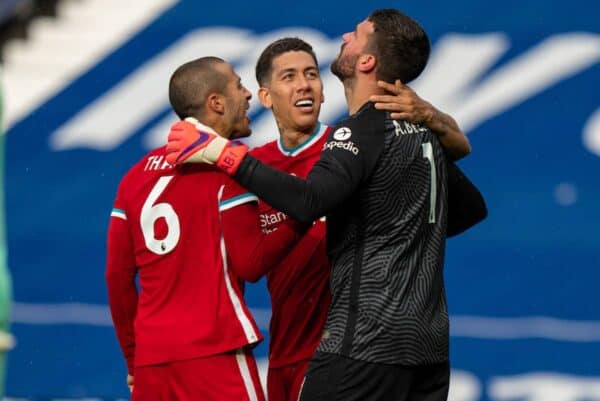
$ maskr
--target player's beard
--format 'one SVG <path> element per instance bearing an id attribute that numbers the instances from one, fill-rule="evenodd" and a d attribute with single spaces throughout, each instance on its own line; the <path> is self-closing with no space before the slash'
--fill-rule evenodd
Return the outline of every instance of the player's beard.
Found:
<path id="1" fill-rule="evenodd" d="M 341 52 L 336 59 L 332 63 L 330 68 L 332 73 L 340 79 L 341 83 L 355 76 L 355 66 L 358 59 L 360 55 L 345 55 L 342 48 Z"/>
<path id="2" fill-rule="evenodd" d="M 239 117 L 236 122 L 233 126 L 231 134 L 229 139 L 236 139 L 243 138 L 247 137 L 251 135 L 251 129 L 249 125 L 249 120 L 246 116 L 244 111 L 243 116 Z"/>
<path id="3" fill-rule="evenodd" d="M 251 135 L 251 128 L 246 124 L 243 125 L 239 127 L 236 127 L 229 138 L 230 139 L 238 139 L 247 137 Z"/>
<path id="4" fill-rule="evenodd" d="M 236 117 L 232 125 L 232 132 L 229 139 L 236 139 L 243 138 L 247 137 L 251 135 L 250 120 L 247 114 L 247 110 L 249 109 L 249 105 L 247 102 L 243 105 L 239 106 L 237 110 Z"/>

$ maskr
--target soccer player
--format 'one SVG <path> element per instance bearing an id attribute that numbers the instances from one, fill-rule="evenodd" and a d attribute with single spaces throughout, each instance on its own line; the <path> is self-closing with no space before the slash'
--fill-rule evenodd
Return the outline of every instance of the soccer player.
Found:
<path id="1" fill-rule="evenodd" d="M 329 284 L 330 265 L 326 253 L 324 221 L 317 221 L 275 268 L 267 273 L 267 284 L 271 298 L 272 311 L 269 333 L 269 365 L 267 377 L 267 393 L 269 401 L 296 401 L 309 360 L 320 341 L 330 299 Z M 321 104 L 323 100 L 323 88 L 316 56 L 311 46 L 300 38 L 282 38 L 268 45 L 259 57 L 256 68 L 256 77 L 260 87 L 258 94 L 261 104 L 273 112 L 281 137 L 251 151 L 252 156 L 280 170 L 305 178 L 318 159 L 331 128 L 318 120 Z M 425 120 L 436 127 L 450 149 L 459 158 L 470 151 L 468 142 L 452 118 L 444 115 L 422 100 L 408 88 L 400 84 L 390 86 L 380 83 L 397 96 L 377 98 L 390 103 L 380 103 L 379 107 L 407 113 L 407 120 L 418 122 Z M 259 201 L 262 231 L 272 232 L 288 217 L 264 202 Z"/>
<path id="2" fill-rule="evenodd" d="M 267 379 L 267 393 L 269 401 L 296 401 L 308 362 L 320 340 L 330 299 L 329 284 L 330 265 L 326 253 L 324 221 L 316 221 L 311 228 L 295 245 L 291 252 L 286 255 L 274 269 L 267 273 L 267 285 L 271 299 L 272 311 L 269 330 L 269 361 Z M 310 45 L 298 38 L 286 38 L 277 41 L 266 47 L 259 58 L 256 68 L 256 77 L 260 86 L 258 97 L 263 106 L 272 110 L 280 133 L 280 138 L 252 150 L 253 156 L 278 169 L 304 178 L 318 159 L 322 148 L 331 128 L 318 122 L 320 107 L 323 100 L 323 88 L 315 55 Z M 266 232 L 275 231 L 287 219 L 286 215 L 263 201 L 259 201 L 262 228 Z"/>
<path id="3" fill-rule="evenodd" d="M 449 379 L 448 342 L 448 319 L 443 279 L 443 263 L 446 234 L 448 213 L 447 174 L 452 173 L 437 137 L 425 126 L 391 120 L 389 112 L 376 109 L 369 97 L 384 93 L 377 80 L 409 82 L 418 76 L 426 65 L 430 49 L 427 35 L 417 23 L 397 10 L 377 10 L 344 36 L 344 44 L 331 69 L 343 81 L 350 114 L 329 136 L 319 159 L 305 180 L 272 169 L 241 150 L 233 156 L 226 150 L 227 143 L 218 143 L 213 136 L 197 144 L 199 133 L 189 126 L 178 125 L 168 138 L 167 158 L 175 163 L 193 162 L 214 163 L 272 206 L 300 220 L 311 221 L 327 214 L 327 248 L 332 267 L 331 300 L 324 332 L 316 353 L 311 360 L 301 394 L 301 400 L 447 400 Z M 474 224 L 486 216 L 485 203 L 475 188 L 462 201 L 473 209 L 464 227 Z"/>
<path id="4" fill-rule="evenodd" d="M 263 235 L 259 224 L 257 198 L 242 188 L 216 167 L 203 165 L 174 167 L 165 161 L 165 147 L 150 152 L 128 171 L 120 183 L 109 225 L 106 276 L 110 307 L 118 339 L 127 363 L 129 384 L 133 387 L 132 399 L 136 401 L 169 400 L 212 400 L 219 401 L 242 400 L 265 400 L 250 347 L 263 339 L 244 301 L 242 280 L 255 281 L 280 259 L 304 231 L 298 223 L 289 220 L 270 236 Z M 246 114 L 251 96 L 229 64 L 218 58 L 206 57 L 185 64 L 176 70 L 170 81 L 169 96 L 174 112 L 204 131 L 227 138 L 246 136 L 250 131 Z M 136 288 L 135 275 L 139 275 L 140 294 Z"/>

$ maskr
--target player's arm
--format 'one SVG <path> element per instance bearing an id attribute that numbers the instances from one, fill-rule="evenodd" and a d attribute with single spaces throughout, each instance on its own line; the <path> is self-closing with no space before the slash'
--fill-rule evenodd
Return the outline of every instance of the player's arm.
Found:
<path id="1" fill-rule="evenodd" d="M 309 222 L 328 214 L 355 191 L 363 180 L 370 175 L 383 148 L 384 135 L 373 135 L 369 128 L 359 127 L 354 120 L 337 130 L 346 129 L 350 136 L 342 141 L 335 138 L 335 133 L 330 134 L 319 159 L 310 172 L 306 180 L 281 172 L 249 156 L 245 157 L 233 178 L 243 186 L 255 193 L 263 200 L 275 208 L 300 221 Z M 370 129 L 378 125 L 373 121 Z"/>
<path id="2" fill-rule="evenodd" d="M 395 96 L 388 95 L 372 96 L 370 100 L 377 102 L 375 108 L 391 111 L 391 118 L 405 120 L 415 123 L 423 123 L 437 135 L 449 158 L 454 160 L 459 159 L 469 154 L 471 150 L 469 141 L 452 117 L 438 110 L 429 103 L 420 98 L 412 89 L 398 81 L 394 85 L 379 80 L 378 85 Z M 487 215 L 487 210 L 484 199 L 477 188 L 462 172 L 454 162 L 448 162 L 448 223 L 447 236 L 453 236 L 461 233 L 483 220 Z"/>
<path id="3" fill-rule="evenodd" d="M 382 125 L 376 118 L 377 113 L 370 112 L 367 118 L 352 119 L 340 128 L 344 132 L 331 133 L 319 159 L 305 180 L 275 169 L 247 154 L 248 148 L 202 130 L 186 121 L 176 123 L 169 134 L 167 148 L 167 161 L 172 164 L 191 163 L 208 163 L 215 164 L 239 183 L 275 208 L 302 222 L 311 222 L 327 214 L 354 192 L 364 177 L 368 177 L 373 169 L 383 148 L 384 135 L 375 135 L 373 129 Z"/>
<path id="4" fill-rule="evenodd" d="M 471 147 L 468 138 L 464 134 L 454 119 L 449 115 L 440 111 L 428 102 L 421 98 L 409 87 L 398 80 L 393 84 L 382 81 L 378 81 L 377 85 L 394 95 L 374 95 L 369 99 L 374 102 L 376 109 L 387 110 L 391 112 L 391 118 L 398 120 L 405 120 L 413 123 L 424 124 L 437 135 L 442 145 L 451 159 L 456 160 L 463 158 L 471 152 Z"/>
<path id="5" fill-rule="evenodd" d="M 135 282 L 136 269 L 133 245 L 129 230 L 127 218 L 124 209 L 117 208 L 112 211 L 108 230 L 107 249 L 107 262 L 105 274 L 108 292 L 109 305 L 117 337 L 123 354 L 126 360 L 129 375 L 134 375 L 134 363 L 135 347 L 134 324 L 137 308 L 138 294 Z"/>
<path id="6" fill-rule="evenodd" d="M 288 220 L 279 226 L 277 230 L 269 234 L 264 234 L 260 226 L 257 198 L 250 194 L 243 194 L 236 197 L 237 203 L 222 201 L 220 205 L 221 221 L 223 236 L 231 269 L 244 281 L 255 282 L 279 263 L 310 226 L 306 224 L 302 224 L 292 220 Z M 239 203 L 244 196 L 248 199 L 253 197 L 254 201 Z"/>

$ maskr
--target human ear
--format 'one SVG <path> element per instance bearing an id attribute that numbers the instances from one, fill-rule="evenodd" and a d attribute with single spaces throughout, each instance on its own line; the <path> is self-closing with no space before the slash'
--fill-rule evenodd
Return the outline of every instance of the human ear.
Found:
<path id="1" fill-rule="evenodd" d="M 260 102 L 262 106 L 268 109 L 271 109 L 273 105 L 269 88 L 262 86 L 261 86 L 258 91 L 258 97 Z"/>

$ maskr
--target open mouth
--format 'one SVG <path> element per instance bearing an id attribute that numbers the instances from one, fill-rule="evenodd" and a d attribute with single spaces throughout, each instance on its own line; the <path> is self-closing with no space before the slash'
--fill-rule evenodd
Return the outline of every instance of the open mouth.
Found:
<path id="1" fill-rule="evenodd" d="M 303 111 L 309 112 L 312 111 L 313 107 L 313 100 L 311 99 L 303 99 L 296 101 L 295 106 L 299 108 Z"/>

